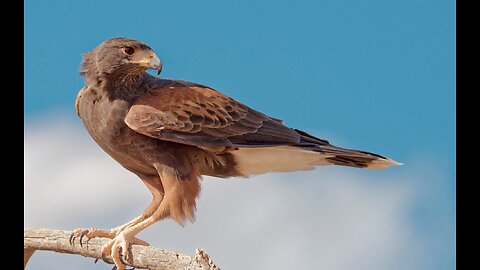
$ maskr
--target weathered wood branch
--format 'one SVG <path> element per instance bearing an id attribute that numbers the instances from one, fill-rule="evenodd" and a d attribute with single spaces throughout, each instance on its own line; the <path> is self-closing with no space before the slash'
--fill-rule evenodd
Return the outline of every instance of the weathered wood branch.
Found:
<path id="1" fill-rule="evenodd" d="M 82 248 L 77 239 L 72 246 L 69 242 L 71 231 L 56 230 L 39 228 L 24 228 L 24 269 L 29 259 L 36 250 L 44 250 L 62 253 L 76 254 L 81 256 L 94 258 L 102 260 L 101 255 L 101 247 L 109 241 L 109 239 L 101 238 L 96 238 L 88 240 L 88 245 L 84 243 Z M 164 270 L 170 269 L 195 270 L 221 270 L 213 264 L 213 262 L 205 252 L 197 249 L 195 257 L 190 256 L 171 251 L 148 246 L 132 245 L 131 249 L 133 256 L 132 262 L 126 264 L 139 269 Z M 106 261 L 113 264 L 112 260 L 108 261 L 109 256 Z"/>

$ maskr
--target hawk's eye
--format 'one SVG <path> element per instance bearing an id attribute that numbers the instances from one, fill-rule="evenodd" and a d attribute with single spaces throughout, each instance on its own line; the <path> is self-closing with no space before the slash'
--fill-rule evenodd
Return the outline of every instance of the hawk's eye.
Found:
<path id="1" fill-rule="evenodd" d="M 130 55 L 134 54 L 135 50 L 131 47 L 125 47 L 123 48 L 124 52 L 128 55 Z"/>

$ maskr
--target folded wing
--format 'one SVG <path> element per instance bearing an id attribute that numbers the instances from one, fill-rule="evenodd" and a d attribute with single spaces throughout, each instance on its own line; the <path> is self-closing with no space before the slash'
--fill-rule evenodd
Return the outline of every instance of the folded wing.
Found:
<path id="1" fill-rule="evenodd" d="M 180 81 L 161 80 L 161 84 L 150 88 L 145 94 L 137 99 L 131 107 L 125 119 L 126 124 L 135 131 L 150 137 L 194 146 L 211 151 L 228 152 L 232 155 L 235 163 L 236 171 L 245 176 L 270 172 L 282 172 L 289 171 L 310 170 L 319 165 L 338 165 L 376 169 L 382 169 L 391 165 L 399 165 L 394 161 L 379 155 L 363 151 L 345 149 L 333 146 L 328 141 L 317 138 L 300 130 L 292 129 L 284 125 L 281 120 L 272 118 L 249 107 L 215 90 L 201 85 Z"/>

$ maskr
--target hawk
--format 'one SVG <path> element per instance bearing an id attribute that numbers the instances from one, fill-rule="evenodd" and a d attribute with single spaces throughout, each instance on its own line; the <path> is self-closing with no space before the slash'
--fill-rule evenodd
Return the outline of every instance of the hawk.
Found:
<path id="1" fill-rule="evenodd" d="M 145 70 L 152 69 L 162 72 L 162 62 L 149 46 L 137 40 L 126 38 L 112 38 L 101 43 L 94 49 L 84 54 L 80 74 L 85 78 L 85 85 L 78 93 L 75 106 L 77 113 L 89 134 L 101 148 L 126 169 L 138 176 L 152 194 L 152 200 L 143 213 L 129 222 L 112 229 L 76 229 L 71 236 L 71 244 L 77 236 L 81 238 L 106 237 L 111 239 L 102 249 L 102 255 L 111 257 L 118 269 L 126 269 L 125 261 L 132 259 L 129 250 L 131 244 L 149 244 L 135 237 L 138 233 L 160 220 L 169 217 L 181 224 L 188 220 L 193 222 L 197 196 L 200 191 L 200 180 L 203 175 L 225 178 L 230 177 L 244 177 L 271 172 L 286 172 L 310 170 L 322 165 L 338 165 L 371 169 L 381 169 L 401 163 L 380 155 L 364 151 L 344 149 L 300 130 L 287 127 L 281 120 L 266 115 L 207 86 L 187 81 L 165 79 L 150 75 Z"/>

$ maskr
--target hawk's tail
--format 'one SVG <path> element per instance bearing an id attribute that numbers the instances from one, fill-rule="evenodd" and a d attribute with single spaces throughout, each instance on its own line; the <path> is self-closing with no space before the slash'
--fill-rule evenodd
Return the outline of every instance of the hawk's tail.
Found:
<path id="1" fill-rule="evenodd" d="M 321 153 L 327 161 L 334 165 L 348 166 L 352 167 L 372 169 L 384 169 L 390 166 L 402 165 L 402 164 L 391 159 L 380 155 L 364 151 L 346 149 L 338 147 L 331 145 L 321 146 L 315 147 L 310 150 Z"/>
<path id="2" fill-rule="evenodd" d="M 379 154 L 358 150 L 345 149 L 331 145 L 328 141 L 317 138 L 301 130 L 295 129 L 296 132 L 300 134 L 302 138 L 299 146 L 306 149 L 325 155 L 325 159 L 335 165 L 347 166 L 354 167 L 372 169 L 384 169 L 390 166 L 402 165 L 402 164 Z"/>
<path id="3" fill-rule="evenodd" d="M 337 165 L 371 169 L 384 169 L 390 166 L 401 165 L 401 163 L 380 155 L 364 151 L 346 149 L 334 146 L 328 143 L 328 141 L 319 139 L 304 132 L 296 130 L 303 138 L 298 145 L 291 145 L 256 147 L 239 148 L 235 151 L 230 152 L 233 156 L 235 163 L 235 167 L 240 174 L 246 176 L 271 172 L 286 172 L 312 170 L 316 166 Z"/>

